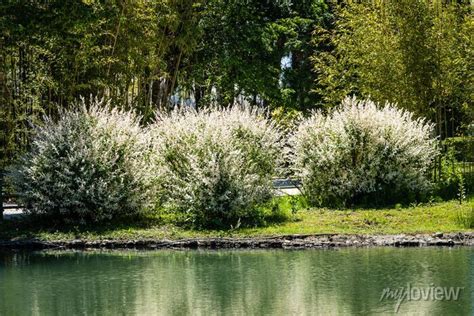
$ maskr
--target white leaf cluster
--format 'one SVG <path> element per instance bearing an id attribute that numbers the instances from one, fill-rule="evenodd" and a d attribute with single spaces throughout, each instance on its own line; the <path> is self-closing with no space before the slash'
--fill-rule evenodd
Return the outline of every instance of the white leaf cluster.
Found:
<path id="1" fill-rule="evenodd" d="M 198 112 L 192 109 L 176 110 L 168 114 L 160 113 L 150 129 L 154 151 L 155 175 L 161 207 L 176 211 L 194 224 L 212 227 L 234 225 L 240 220 L 252 221 L 259 214 L 255 206 L 270 199 L 272 195 L 272 178 L 275 174 L 281 154 L 281 135 L 279 131 L 262 110 L 247 106 L 235 106 L 228 108 L 204 109 Z"/>
<path id="2" fill-rule="evenodd" d="M 400 109 L 390 103 L 380 106 L 371 101 L 347 97 L 342 103 L 340 107 L 329 113 L 315 112 L 308 118 L 302 121 L 298 129 L 290 136 L 288 154 L 294 172 L 302 181 L 304 192 L 313 204 L 343 204 L 361 196 L 369 194 L 388 195 L 404 194 L 411 192 L 426 192 L 432 186 L 428 174 L 433 160 L 438 153 L 437 142 L 433 136 L 433 126 L 422 119 L 415 119 L 411 113 Z"/>
<path id="3" fill-rule="evenodd" d="M 113 109 L 109 110 L 110 104 L 96 98 L 88 108 L 83 100 L 75 105 L 77 110 L 63 111 L 57 121 L 46 117 L 44 124 L 37 127 L 30 151 L 22 158 L 20 163 L 13 172 L 13 178 L 24 203 L 30 206 L 27 210 L 32 213 L 54 215 L 64 220 L 84 222 L 105 220 L 117 216 L 132 215 L 145 211 L 150 203 L 151 194 L 150 185 L 150 174 L 147 169 L 149 147 L 148 138 L 139 125 L 139 118 L 130 112 Z"/>

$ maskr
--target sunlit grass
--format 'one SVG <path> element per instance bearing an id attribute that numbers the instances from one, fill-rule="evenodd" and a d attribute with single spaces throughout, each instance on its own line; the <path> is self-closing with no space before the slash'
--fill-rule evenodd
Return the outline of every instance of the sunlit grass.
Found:
<path id="1" fill-rule="evenodd" d="M 265 227 L 227 229 L 229 230 L 197 230 L 180 228 L 168 222 L 157 216 L 152 216 L 128 223 L 111 223 L 103 225 L 89 226 L 73 226 L 55 225 L 45 222 L 7 222 L 0 224 L 0 239 L 37 238 L 43 240 L 65 240 L 80 239 L 87 240 L 110 239 L 124 240 L 145 239 L 170 239 L 212 237 L 239 237 L 274 236 L 296 234 L 320 234 L 324 233 L 351 234 L 382 234 L 452 232 L 472 231 L 472 216 L 474 208 L 474 195 L 461 204 L 457 200 L 435 203 L 430 203 L 405 207 L 399 206 L 391 208 L 375 209 L 368 209 L 360 208 L 339 210 L 324 208 L 306 208 L 301 200 L 287 197 L 275 201 L 273 205 L 278 205 L 278 213 L 268 216 Z"/>

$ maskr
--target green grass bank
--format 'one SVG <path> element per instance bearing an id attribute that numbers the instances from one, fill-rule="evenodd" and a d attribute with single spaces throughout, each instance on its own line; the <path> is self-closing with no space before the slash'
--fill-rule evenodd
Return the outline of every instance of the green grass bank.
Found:
<path id="1" fill-rule="evenodd" d="M 71 226 L 33 219 L 6 221 L 0 223 L 0 240 L 4 241 L 8 240 L 37 239 L 43 241 L 53 241 L 60 240 L 64 241 L 81 239 L 87 241 L 107 240 L 167 239 L 231 237 L 239 238 L 246 237 L 264 237 L 300 234 L 363 234 L 372 235 L 433 233 L 466 232 L 473 231 L 474 223 L 474 196 L 470 196 L 461 204 L 455 200 L 442 202 L 377 209 L 357 208 L 340 210 L 324 208 L 304 208 L 300 206 L 295 206 L 288 197 L 279 198 L 275 201 L 278 206 L 280 215 L 267 218 L 265 226 L 253 228 L 230 228 L 226 230 L 197 230 L 181 228 L 159 217 L 149 217 L 127 223 L 112 223 L 88 226 Z"/>

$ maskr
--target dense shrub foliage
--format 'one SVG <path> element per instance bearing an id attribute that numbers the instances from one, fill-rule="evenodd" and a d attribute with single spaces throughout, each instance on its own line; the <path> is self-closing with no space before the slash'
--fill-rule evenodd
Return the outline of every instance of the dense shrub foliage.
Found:
<path id="1" fill-rule="evenodd" d="M 474 137 L 470 136 L 466 136 L 464 137 L 454 137 L 448 138 L 443 141 L 443 145 L 447 148 L 451 148 L 454 152 L 456 160 L 459 161 L 474 162 Z"/>
<path id="2" fill-rule="evenodd" d="M 290 157 L 296 175 L 302 179 L 304 192 L 312 204 L 332 204 L 339 205 L 364 201 L 389 202 L 398 198 L 404 199 L 429 190 L 432 184 L 428 175 L 433 158 L 437 155 L 437 141 L 432 138 L 433 126 L 420 119 L 415 119 L 412 114 L 388 104 L 380 108 L 370 100 L 358 100 L 354 98 L 346 98 L 340 107 L 326 115 L 320 112 L 315 112 L 301 123 L 298 129 L 290 138 Z"/>
<path id="3" fill-rule="evenodd" d="M 205 109 L 198 112 L 191 110 L 176 110 L 169 114 L 159 114 L 156 123 L 150 128 L 154 144 L 154 158 L 156 170 L 156 178 L 160 207 L 171 211 L 185 221 L 195 226 L 216 227 L 228 227 L 232 225 L 257 223 L 262 214 L 258 205 L 269 200 L 272 195 L 272 178 L 275 174 L 280 153 L 280 134 L 277 128 L 270 122 L 262 111 L 254 108 L 236 106 L 225 109 Z"/>
<path id="4" fill-rule="evenodd" d="M 436 194 L 443 199 L 451 199 L 456 198 L 461 201 L 466 198 L 466 195 L 474 191 L 474 169 L 472 157 L 474 148 L 472 148 L 474 144 L 469 142 L 471 141 L 467 136 L 466 138 L 456 137 L 443 140 L 443 150 L 439 160 L 438 161 L 435 175 L 436 177 Z"/>
<path id="5" fill-rule="evenodd" d="M 149 201 L 149 188 L 146 164 L 147 142 L 140 128 L 138 119 L 133 113 L 116 110 L 107 110 L 110 104 L 95 100 L 88 110 L 84 101 L 76 106 L 77 110 L 62 112 L 58 121 L 47 118 L 43 125 L 37 127 L 29 150 L 22 159 L 12 176 L 22 201 L 29 206 L 28 211 L 32 213 L 50 215 L 66 221 L 79 222 L 99 221 L 119 216 L 136 214 L 145 210 Z"/>

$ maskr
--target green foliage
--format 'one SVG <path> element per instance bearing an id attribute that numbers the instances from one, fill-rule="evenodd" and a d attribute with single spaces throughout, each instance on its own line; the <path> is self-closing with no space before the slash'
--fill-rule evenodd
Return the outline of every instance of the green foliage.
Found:
<path id="1" fill-rule="evenodd" d="M 281 106 L 303 109 L 310 107 L 315 103 L 314 96 L 310 91 L 314 77 L 311 67 L 310 57 L 314 49 L 310 39 L 315 25 L 323 24 L 330 16 L 327 5 L 322 1 L 280 1 L 234 0 L 230 1 L 210 0 L 203 5 L 199 27 L 202 37 L 194 54 L 188 60 L 182 78 L 182 84 L 193 88 L 198 97 L 196 101 L 200 104 L 205 104 L 216 99 L 218 104 L 231 104 L 239 95 L 254 104 L 259 103 L 276 107 Z M 281 70 L 282 58 L 287 56 L 292 66 Z M 214 87 L 216 95 L 211 92 Z"/>
<path id="2" fill-rule="evenodd" d="M 474 137 L 470 136 L 464 137 L 453 137 L 443 140 L 443 144 L 451 150 L 453 151 L 454 157 L 457 161 L 462 162 L 462 161 L 469 162 L 474 162 Z"/>
<path id="3" fill-rule="evenodd" d="M 474 191 L 474 169 L 470 162 L 461 162 L 457 159 L 458 153 L 456 146 L 450 146 L 450 144 L 459 144 L 458 140 L 454 139 L 454 140 L 447 139 L 444 143 L 446 148 L 440 158 L 438 170 L 439 172 L 439 179 L 437 179 L 437 194 L 445 199 L 450 199 L 457 198 L 461 201 L 466 194 Z M 460 144 L 465 144 L 461 140 Z"/>
<path id="4" fill-rule="evenodd" d="M 296 128 L 298 123 L 303 117 L 302 112 L 291 108 L 287 109 L 284 107 L 277 107 L 271 112 L 271 116 L 274 121 L 285 131 L 290 131 L 295 128 Z"/>
<path id="5" fill-rule="evenodd" d="M 340 6 L 336 14 L 334 29 L 317 28 L 314 35 L 314 41 L 320 45 L 329 45 L 332 49 L 328 51 L 317 51 L 313 57 L 314 69 L 318 75 L 315 88 L 327 106 L 337 105 L 345 95 L 353 94 L 380 102 L 389 101 L 413 112 L 437 122 L 438 134 L 446 137 L 462 128 L 473 119 L 473 104 L 474 82 L 469 67 L 473 58 L 473 40 L 474 26 L 470 4 L 466 2 L 458 4 L 448 3 L 439 0 L 423 1 L 402 0 L 376 1 L 352 1 Z"/>
<path id="6" fill-rule="evenodd" d="M 74 111 L 62 111 L 57 122 L 48 117 L 43 125 L 36 127 L 35 134 L 29 149 L 12 171 L 11 176 L 21 203 L 27 206 L 27 213 L 47 216 L 51 219 L 58 221 L 79 223 L 98 222 L 124 216 L 133 216 L 145 212 L 148 208 L 151 196 L 151 189 L 147 165 L 148 142 L 139 125 L 139 120 L 133 113 L 116 110 L 109 110 L 111 104 L 96 100 L 88 107 L 83 101 Z"/>

